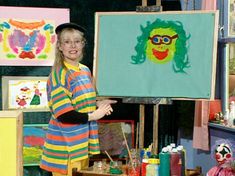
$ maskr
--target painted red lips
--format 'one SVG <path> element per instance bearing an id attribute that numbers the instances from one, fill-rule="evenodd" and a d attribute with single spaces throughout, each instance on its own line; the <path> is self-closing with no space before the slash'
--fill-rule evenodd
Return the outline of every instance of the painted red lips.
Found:
<path id="1" fill-rule="evenodd" d="M 167 49 L 164 51 L 159 51 L 155 49 L 152 49 L 153 55 L 159 60 L 164 60 L 168 55 L 168 53 L 169 49 Z"/>

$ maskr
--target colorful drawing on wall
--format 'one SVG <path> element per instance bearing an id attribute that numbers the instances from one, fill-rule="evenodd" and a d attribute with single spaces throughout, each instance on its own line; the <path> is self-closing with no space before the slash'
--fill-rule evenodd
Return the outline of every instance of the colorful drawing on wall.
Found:
<path id="1" fill-rule="evenodd" d="M 228 0 L 228 20 L 229 26 L 228 31 L 229 29 L 228 35 L 232 37 L 233 36 L 235 36 L 235 0 Z"/>
<path id="2" fill-rule="evenodd" d="M 3 99 L 5 99 L 7 103 L 3 104 L 3 109 L 18 109 L 24 111 L 48 111 L 48 106 L 47 95 L 46 91 L 47 77 L 3 77 L 3 83 L 8 86 L 6 86 L 2 89 L 8 89 L 2 91 L 6 93 L 3 95 Z"/>
<path id="3" fill-rule="evenodd" d="M 228 88 L 229 92 L 228 91 L 229 98 L 229 102 L 234 101 L 235 101 L 235 44 L 231 43 L 229 45 L 229 76 L 228 74 L 229 78 L 229 83 L 228 81 L 229 89 Z"/>
<path id="4" fill-rule="evenodd" d="M 53 65 L 55 54 L 56 35 L 54 30 L 56 26 L 60 24 L 65 22 L 69 22 L 69 9 L 43 8 L 36 8 L 14 7 L 10 7 L 0 6 L 0 65 L 14 65 L 49 66 Z"/>
<path id="5" fill-rule="evenodd" d="M 119 120 L 101 120 L 99 121 L 98 122 L 99 127 L 98 129 L 101 153 L 105 154 L 106 150 L 110 155 L 114 156 L 118 156 L 120 158 L 127 157 L 128 155 L 126 147 L 123 136 L 122 130 L 123 130 L 129 146 L 131 149 L 134 145 L 134 121 L 130 120 L 123 120 L 125 121 Z"/>
<path id="6" fill-rule="evenodd" d="M 178 21 L 164 21 L 160 19 L 156 19 L 152 24 L 149 20 L 145 28 L 142 24 L 140 28 L 142 32 L 142 35 L 137 37 L 138 42 L 135 48 L 137 55 L 131 57 L 133 64 L 140 64 L 144 62 L 147 58 L 154 63 L 159 64 L 164 64 L 173 61 L 173 65 L 172 67 L 175 73 L 185 73 L 185 68 L 190 68 L 189 59 L 187 54 L 188 46 L 187 42 L 190 37 L 190 34 L 187 36 L 182 23 Z"/>
<path id="7" fill-rule="evenodd" d="M 33 125 L 24 125 L 23 130 L 23 139 L 24 143 L 23 148 L 23 158 L 24 166 L 28 165 L 39 165 L 41 157 L 43 145 L 44 145 L 45 138 L 47 127 L 47 125 L 45 124 L 35 124 Z"/>
<path id="8" fill-rule="evenodd" d="M 178 99 L 213 99 L 215 95 L 216 59 L 217 54 L 218 24 L 218 11 L 198 11 L 190 11 L 184 12 L 180 11 L 168 12 L 155 12 L 147 13 L 125 12 L 96 12 L 95 44 L 94 75 L 98 96 L 118 97 L 157 98 L 167 97 Z"/>
<path id="9" fill-rule="evenodd" d="M 0 58 L 4 58 L 8 60 L 13 60 L 18 61 L 23 59 L 40 60 L 47 60 L 54 57 L 55 43 L 55 34 L 54 30 L 55 26 L 54 22 L 51 22 L 46 20 L 36 21 L 30 22 L 26 20 L 8 19 L 0 19 L 0 48 L 2 48 L 0 54 Z"/>

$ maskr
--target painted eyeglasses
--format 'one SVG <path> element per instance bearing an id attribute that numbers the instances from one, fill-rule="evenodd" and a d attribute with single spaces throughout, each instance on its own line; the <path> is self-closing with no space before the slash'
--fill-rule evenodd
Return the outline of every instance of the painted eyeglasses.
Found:
<path id="1" fill-rule="evenodd" d="M 155 35 L 151 37 L 149 37 L 149 40 L 151 40 L 151 43 L 154 45 L 158 45 L 162 44 L 169 45 L 172 43 L 172 40 L 178 38 L 178 34 L 177 34 L 173 36 L 163 35 Z"/>

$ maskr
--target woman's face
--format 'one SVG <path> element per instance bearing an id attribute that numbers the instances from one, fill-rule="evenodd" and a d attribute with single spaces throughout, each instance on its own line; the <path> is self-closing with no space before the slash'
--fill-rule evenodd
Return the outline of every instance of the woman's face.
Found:
<path id="1" fill-rule="evenodd" d="M 64 60 L 69 63 L 73 64 L 77 64 L 81 59 L 83 55 L 83 49 L 85 45 L 85 42 L 83 37 L 81 33 L 77 30 L 72 30 L 68 31 L 63 31 L 61 35 L 61 38 L 59 44 L 59 50 L 63 53 L 64 57 Z"/>

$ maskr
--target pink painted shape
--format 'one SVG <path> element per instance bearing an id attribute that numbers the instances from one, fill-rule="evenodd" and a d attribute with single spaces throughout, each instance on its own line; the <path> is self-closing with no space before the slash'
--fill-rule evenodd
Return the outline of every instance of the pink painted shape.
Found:
<path id="1" fill-rule="evenodd" d="M 46 39 L 43 35 L 39 34 L 38 37 L 38 41 L 36 45 L 37 45 L 36 54 L 39 54 L 43 49 L 45 47 Z"/>

